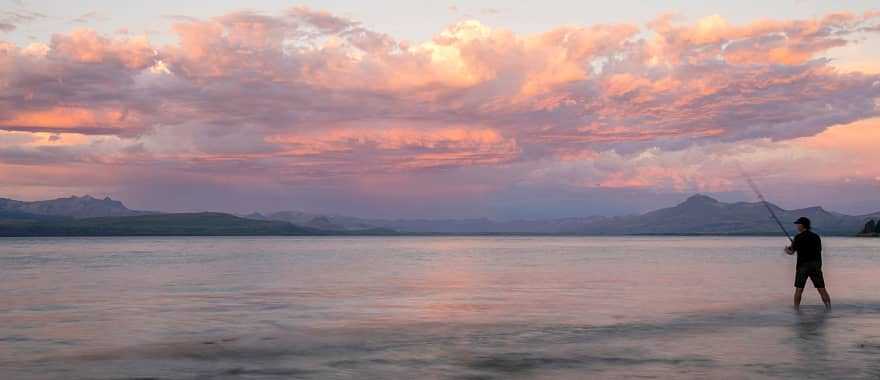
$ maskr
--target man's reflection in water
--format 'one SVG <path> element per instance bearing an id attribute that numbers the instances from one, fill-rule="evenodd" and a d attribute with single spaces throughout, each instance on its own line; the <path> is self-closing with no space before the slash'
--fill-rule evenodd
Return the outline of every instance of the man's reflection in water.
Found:
<path id="1" fill-rule="evenodd" d="M 827 322 L 831 313 L 818 309 L 810 308 L 797 313 L 793 326 L 794 330 L 794 342 L 800 359 L 797 365 L 801 367 L 808 378 L 831 378 L 833 369 L 827 346 L 826 330 L 828 326 Z"/>

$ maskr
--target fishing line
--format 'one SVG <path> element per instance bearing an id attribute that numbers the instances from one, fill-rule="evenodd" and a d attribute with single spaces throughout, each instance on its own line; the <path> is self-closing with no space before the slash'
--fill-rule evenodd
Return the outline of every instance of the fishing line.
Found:
<path id="1" fill-rule="evenodd" d="M 793 244 L 793 240 L 792 238 L 779 219 L 755 183 L 745 170 L 739 165 L 737 165 L 741 173 L 753 191 L 754 191 L 773 219 L 791 243 Z"/>

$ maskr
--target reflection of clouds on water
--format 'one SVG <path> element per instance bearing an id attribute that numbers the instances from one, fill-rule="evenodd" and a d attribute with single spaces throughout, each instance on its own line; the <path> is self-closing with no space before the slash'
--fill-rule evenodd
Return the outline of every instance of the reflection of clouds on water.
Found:
<path id="1" fill-rule="evenodd" d="M 259 376 L 263 378 L 321 378 L 355 374 L 373 378 L 409 376 L 501 379 L 513 376 L 574 378 L 587 375 L 600 378 L 637 375 L 641 376 L 722 377 L 727 375 L 784 377 L 794 375 L 804 378 L 850 378 L 859 374 L 861 363 L 835 359 L 829 341 L 834 334 L 847 334 L 850 318 L 871 317 L 880 311 L 880 305 L 839 305 L 833 315 L 808 308 L 800 316 L 782 309 L 733 311 L 725 313 L 693 314 L 655 323 L 627 323 L 598 326 L 580 325 L 411 323 L 407 324 L 313 329 L 268 322 L 260 328 L 190 339 L 173 340 L 61 358 L 46 358 L 42 363 L 64 362 L 68 369 L 82 367 L 99 374 L 121 368 L 132 375 L 174 379 L 212 377 Z M 780 334 L 790 333 L 787 338 L 774 339 L 783 335 L 768 335 L 765 339 L 749 342 L 749 347 L 724 347 L 730 344 L 742 344 L 725 339 L 759 327 L 772 328 Z M 755 349 L 767 356 L 764 362 L 740 366 L 727 354 Z M 780 343 L 791 348 L 795 356 L 773 355 L 772 349 Z M 689 339 L 702 339 L 708 346 L 685 346 Z M 837 336 L 838 340 L 859 339 L 850 332 L 848 336 Z M 676 349 L 666 351 L 656 341 Z"/>
<path id="2" fill-rule="evenodd" d="M 807 305 L 801 317 L 788 310 L 789 262 L 765 253 L 777 249 L 778 240 L 758 238 L 403 238 L 290 239 L 286 238 L 113 239 L 32 241 L 33 248 L 11 246 L 0 258 L 0 302 L 0 379 L 135 378 L 179 379 L 400 378 L 566 379 L 669 378 L 877 378 L 880 373 L 880 306 L 870 286 L 880 265 L 863 240 L 834 240 L 840 248 L 833 269 L 847 274 L 835 276 L 836 309 L 826 317 L 819 307 Z"/>
<path id="3" fill-rule="evenodd" d="M 873 352 L 864 344 L 865 339 L 872 340 L 871 334 L 878 334 L 876 319 L 880 309 L 880 305 L 866 303 L 862 304 L 835 305 L 834 312 L 826 312 L 821 304 L 803 307 L 801 312 L 795 314 L 796 318 L 790 326 L 791 334 L 790 338 L 786 343 L 792 346 L 796 354 L 796 361 L 790 365 L 779 368 L 778 375 L 796 375 L 801 378 L 820 379 L 880 378 L 880 367 L 877 363 L 880 358 L 880 351 Z M 864 361 L 859 362 L 859 355 Z"/>
<path id="4" fill-rule="evenodd" d="M 651 366 L 666 366 L 693 370 L 693 367 L 713 367 L 713 360 L 697 357 L 658 357 L 640 353 L 610 352 L 603 354 L 581 354 L 575 353 L 562 356 L 545 355 L 540 353 L 530 352 L 502 352 L 500 353 L 475 355 L 461 363 L 467 368 L 485 372 L 489 375 L 496 374 L 512 374 L 542 370 L 553 370 L 574 369 L 581 373 L 588 372 L 602 372 L 622 367 Z"/>

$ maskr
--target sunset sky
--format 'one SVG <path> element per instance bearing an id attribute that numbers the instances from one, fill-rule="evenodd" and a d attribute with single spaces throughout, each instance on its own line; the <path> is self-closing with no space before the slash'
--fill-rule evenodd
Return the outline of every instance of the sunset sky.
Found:
<path id="1" fill-rule="evenodd" d="M 729 201 L 754 199 L 737 166 L 751 173 L 772 201 L 788 209 L 822 204 L 826 209 L 859 215 L 880 210 L 880 8 L 875 1 L 724 1 L 605 2 L 480 0 L 464 2 L 378 1 L 72 1 L 0 0 L 0 197 L 30 200 L 87 194 L 121 200 L 132 208 L 169 211 L 215 210 L 233 212 L 300 210 L 370 217 L 440 217 L 543 218 L 634 213 L 671 205 L 698 191 Z"/>

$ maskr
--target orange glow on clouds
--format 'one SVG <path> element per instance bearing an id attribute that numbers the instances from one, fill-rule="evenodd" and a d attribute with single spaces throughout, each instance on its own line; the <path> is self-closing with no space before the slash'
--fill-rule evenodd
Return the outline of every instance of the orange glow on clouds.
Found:
<path id="1" fill-rule="evenodd" d="M 676 191 L 723 191 L 732 188 L 732 163 L 740 161 L 751 168 L 783 168 L 808 155 L 818 164 L 805 180 L 877 177 L 873 141 L 880 141 L 880 72 L 861 42 L 880 33 L 880 13 L 836 13 L 803 20 L 757 20 L 736 25 L 717 15 L 690 22 L 666 14 L 644 25 L 629 23 L 555 27 L 539 33 L 521 34 L 474 20 L 457 21 L 426 41 L 408 42 L 370 29 L 360 22 L 327 12 L 296 7 L 274 14 L 240 10 L 205 20 L 189 19 L 172 23 L 175 41 L 159 47 L 145 37 L 105 36 L 91 29 L 75 29 L 23 47 L 0 40 L 0 131 L 0 177 L 10 188 L 34 186 L 20 175 L 24 167 L 51 174 L 69 167 L 111 168 L 100 181 L 134 168 L 176 183 L 203 182 L 216 186 L 243 183 L 282 187 L 325 182 L 342 188 L 355 182 L 376 190 L 384 183 L 407 183 L 415 194 L 441 188 L 429 181 L 404 181 L 402 177 L 424 175 L 431 180 L 487 193 L 515 183 L 653 189 Z M 825 59 L 836 54 L 847 56 L 847 64 Z M 39 185 L 65 187 L 60 178 Z"/>
<path id="2" fill-rule="evenodd" d="M 68 35 L 54 35 L 52 43 L 52 52 L 62 57 L 83 63 L 94 63 L 117 62 L 131 69 L 143 69 L 152 65 L 154 61 L 155 51 L 146 37 L 140 37 L 120 39 L 111 39 L 100 36 L 93 30 L 87 29 L 76 29 Z"/>
<path id="3" fill-rule="evenodd" d="M 310 135 L 291 134 L 271 136 L 267 138 L 268 142 L 286 147 L 285 154 L 294 155 L 350 154 L 354 160 L 357 154 L 363 157 L 385 157 L 399 169 L 408 169 L 444 166 L 477 165 L 500 163 L 513 159 L 518 152 L 516 142 L 505 138 L 496 131 L 489 129 L 447 128 L 425 129 L 398 127 L 365 130 L 348 128 L 333 129 Z"/>
<path id="4" fill-rule="evenodd" d="M 137 125 L 137 118 L 125 111 L 112 109 L 106 110 L 96 110 L 79 107 L 55 107 L 50 109 L 38 111 L 25 111 L 15 114 L 12 119 L 4 120 L 0 119 L 0 128 L 5 127 L 18 130 L 68 130 L 75 132 L 79 129 L 97 128 L 102 129 L 122 129 L 131 125 Z"/>

